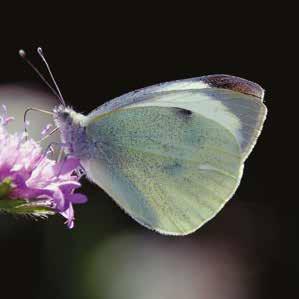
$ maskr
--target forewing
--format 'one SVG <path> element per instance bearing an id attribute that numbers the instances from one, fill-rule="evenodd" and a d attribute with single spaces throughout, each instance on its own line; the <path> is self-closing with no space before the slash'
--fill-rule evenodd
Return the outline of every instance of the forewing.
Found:
<path id="1" fill-rule="evenodd" d="M 243 162 L 239 144 L 234 136 L 228 129 L 217 122 L 198 113 L 186 109 L 165 107 L 137 107 L 128 109 L 122 109 L 96 117 L 87 125 L 86 132 L 94 146 L 93 158 L 82 162 L 90 179 L 100 186 L 129 214 L 139 222 L 147 227 L 166 234 L 183 235 L 190 233 L 197 229 L 216 214 L 230 198 L 237 188 L 242 174 Z"/>
<path id="2" fill-rule="evenodd" d="M 110 112 L 123 108 L 129 109 L 135 107 L 147 106 L 170 107 L 176 107 L 190 110 L 217 122 L 229 130 L 236 138 L 241 148 L 243 160 L 246 159 L 254 146 L 263 126 L 267 111 L 263 101 L 264 91 L 258 84 L 237 77 L 225 75 L 213 75 L 209 76 L 195 78 L 164 83 L 131 92 L 106 103 L 90 114 L 91 118 L 97 117 Z"/>

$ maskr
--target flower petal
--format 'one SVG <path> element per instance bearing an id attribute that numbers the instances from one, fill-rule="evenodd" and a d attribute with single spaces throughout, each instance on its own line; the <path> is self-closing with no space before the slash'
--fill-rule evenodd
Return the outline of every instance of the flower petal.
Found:
<path id="1" fill-rule="evenodd" d="M 67 180 L 69 181 L 64 181 L 60 183 L 59 184 L 59 188 L 64 191 L 68 192 L 72 192 L 73 190 L 78 188 L 82 186 L 81 185 L 78 181 L 71 180 Z"/>
<path id="2" fill-rule="evenodd" d="M 82 204 L 87 202 L 88 200 L 86 196 L 82 194 L 78 193 L 77 193 L 70 195 L 68 199 L 69 200 L 73 203 L 78 204 Z"/>
<path id="3" fill-rule="evenodd" d="M 70 202 L 66 200 L 63 193 L 60 189 L 56 189 L 58 190 L 54 191 L 53 196 L 54 203 L 56 204 L 56 209 L 60 212 L 62 212 L 68 209 L 70 204 Z"/>
<path id="4" fill-rule="evenodd" d="M 80 168 L 80 160 L 74 157 L 68 157 L 63 161 L 58 163 L 44 154 L 40 145 L 24 133 L 19 133 L 9 134 L 6 128 L 7 123 L 13 119 L 8 116 L 5 106 L 4 111 L 3 115 L 0 115 L 0 184 L 7 178 L 11 183 L 11 188 L 6 196 L 12 200 L 21 199 L 30 205 L 30 203 L 36 204 L 38 201 L 38 206 L 46 207 L 44 211 L 57 212 L 66 218 L 68 227 L 73 229 L 74 225 L 74 213 L 73 204 L 81 204 L 87 202 L 87 196 L 73 192 L 81 186 L 79 182 L 81 171 L 74 171 Z M 41 134 L 47 134 L 50 129 L 50 125 L 47 125 Z M 36 216 L 40 212 L 36 208 Z"/>
<path id="5" fill-rule="evenodd" d="M 67 224 L 69 229 L 72 229 L 74 226 L 74 210 L 72 205 L 70 205 L 68 209 L 63 212 L 59 213 L 68 220 L 66 222 Z"/>
<path id="6" fill-rule="evenodd" d="M 67 159 L 56 164 L 53 168 L 56 175 L 65 175 L 65 174 L 73 172 L 79 165 L 80 167 L 80 160 L 74 157 L 68 157 Z"/>
<path id="7" fill-rule="evenodd" d="M 42 132 L 41 130 L 41 135 L 44 136 L 49 133 L 49 132 L 53 125 L 50 123 L 46 125 L 45 128 L 43 128 Z"/>

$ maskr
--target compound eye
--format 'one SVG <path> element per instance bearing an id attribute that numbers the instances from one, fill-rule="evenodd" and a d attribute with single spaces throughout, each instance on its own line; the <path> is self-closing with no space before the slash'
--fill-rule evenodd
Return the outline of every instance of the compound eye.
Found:
<path id="1" fill-rule="evenodd" d="M 62 119 L 65 120 L 68 118 L 69 114 L 68 112 L 63 112 L 60 114 Z"/>

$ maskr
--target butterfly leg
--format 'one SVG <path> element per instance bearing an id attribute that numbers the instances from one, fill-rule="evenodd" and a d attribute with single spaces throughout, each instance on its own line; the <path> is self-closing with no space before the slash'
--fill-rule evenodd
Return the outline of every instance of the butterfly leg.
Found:
<path id="1" fill-rule="evenodd" d="M 66 144 L 55 142 L 51 142 L 47 147 L 44 152 L 43 157 L 43 158 L 49 153 L 54 153 L 53 145 L 55 145 L 60 147 L 60 149 L 57 160 L 60 164 L 60 166 L 59 170 L 56 175 L 57 177 L 61 174 L 64 164 L 66 161 L 68 157 L 67 153 L 62 159 L 63 152 L 63 148 L 65 145 Z"/>
<path id="2" fill-rule="evenodd" d="M 75 171 L 77 176 L 79 180 L 85 175 L 86 175 L 86 172 L 84 168 L 80 165 Z"/>
<path id="3" fill-rule="evenodd" d="M 39 140 L 38 139 L 37 143 L 41 143 L 42 142 L 52 135 L 59 130 L 59 127 L 54 128 L 52 131 L 51 131 L 45 136 Z"/>
<path id="4" fill-rule="evenodd" d="M 65 144 L 57 142 L 51 142 L 43 151 L 43 153 L 41 159 L 45 158 L 49 153 L 53 153 L 52 154 L 54 153 L 54 149 L 53 146 L 55 145 L 60 147 L 60 149 L 61 151 L 64 145 L 65 147 Z"/>
<path id="5" fill-rule="evenodd" d="M 31 107 L 30 107 L 25 110 L 23 120 L 24 118 L 24 130 L 26 137 L 26 141 L 28 138 L 28 132 L 27 128 L 28 124 L 27 115 L 30 111 L 34 111 L 43 113 L 53 115 L 53 113 L 49 111 L 37 108 Z"/>

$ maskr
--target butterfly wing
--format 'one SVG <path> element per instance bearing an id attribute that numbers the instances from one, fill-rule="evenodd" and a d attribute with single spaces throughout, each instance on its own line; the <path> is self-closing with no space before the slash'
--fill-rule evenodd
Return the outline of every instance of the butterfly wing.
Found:
<path id="1" fill-rule="evenodd" d="M 239 184 L 242 173 L 244 161 L 254 145 L 261 129 L 266 113 L 266 109 L 262 102 L 263 91 L 258 85 L 242 79 L 226 76 L 218 78 L 212 76 L 209 80 L 205 77 L 159 85 L 125 95 L 109 102 L 90 114 L 86 126 L 87 134 L 95 146 L 93 157 L 82 162 L 90 179 L 100 186 L 129 214 L 139 222 L 147 227 L 166 234 L 183 235 L 193 232 L 214 216 L 232 196 Z"/>
<path id="2" fill-rule="evenodd" d="M 102 114 L 110 112 L 120 108 L 127 108 L 139 106 L 177 107 L 197 112 L 219 123 L 228 129 L 235 136 L 241 147 L 243 159 L 247 158 L 253 148 L 260 133 L 266 117 L 267 109 L 263 103 L 264 91 L 259 85 L 250 81 L 237 77 L 225 75 L 212 75 L 201 77 L 163 83 L 134 91 L 114 99 L 101 106 L 90 114 L 91 117 L 96 117 Z"/>
<path id="3" fill-rule="evenodd" d="M 140 223 L 150 228 L 166 234 L 184 235 L 194 231 L 211 218 L 221 209 L 235 191 L 239 183 L 242 172 L 242 160 L 240 148 L 233 135 L 225 128 L 216 122 L 198 114 L 180 108 L 156 107 L 138 107 L 129 109 L 121 109 L 109 114 L 105 114 L 87 127 L 87 133 L 94 141 L 96 147 L 94 158 L 82 162 L 91 180 L 95 182 L 100 186 L 129 214 Z"/>

